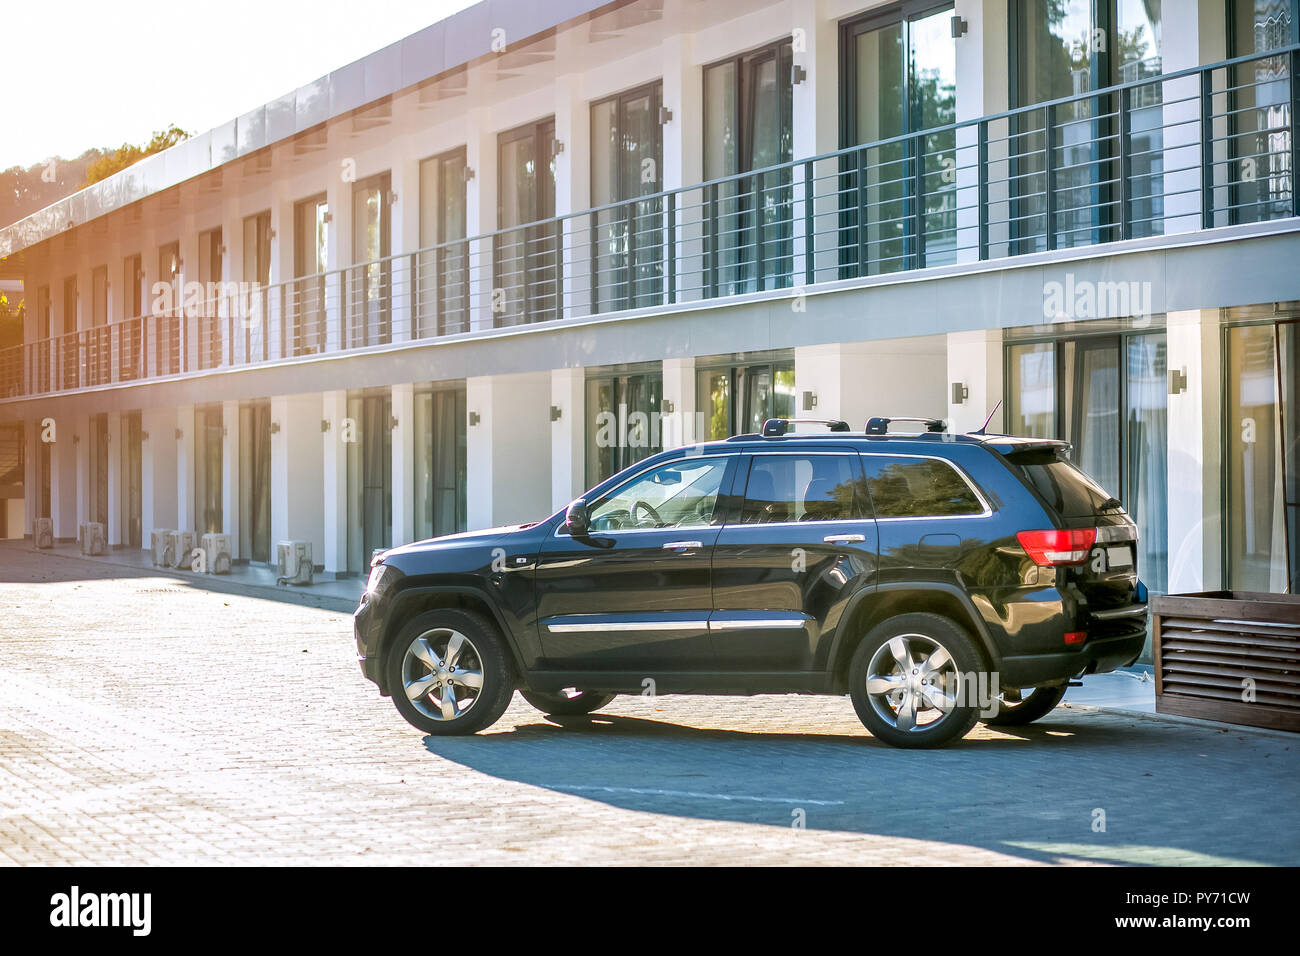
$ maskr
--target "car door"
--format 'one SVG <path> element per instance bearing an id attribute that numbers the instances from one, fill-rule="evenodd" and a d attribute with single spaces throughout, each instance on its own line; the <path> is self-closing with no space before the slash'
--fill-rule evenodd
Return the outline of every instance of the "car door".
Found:
<path id="1" fill-rule="evenodd" d="M 857 451 L 786 450 L 743 456 L 736 487 L 743 490 L 743 500 L 721 531 L 713 554 L 714 608 L 710 624 L 711 640 L 719 669 L 735 671 L 811 671 L 822 665 L 836 626 L 852 593 L 874 583 L 877 569 L 877 535 Z"/>
<path id="2" fill-rule="evenodd" d="M 548 670 L 638 671 L 648 677 L 660 672 L 711 669 L 712 651 L 708 638 L 708 620 L 712 607 L 712 553 L 721 525 L 718 495 L 730 485 L 737 455 L 714 454 L 680 458 L 650 466 L 590 504 L 589 534 L 574 537 L 560 527 L 542 546 L 535 579 L 539 636 Z"/>

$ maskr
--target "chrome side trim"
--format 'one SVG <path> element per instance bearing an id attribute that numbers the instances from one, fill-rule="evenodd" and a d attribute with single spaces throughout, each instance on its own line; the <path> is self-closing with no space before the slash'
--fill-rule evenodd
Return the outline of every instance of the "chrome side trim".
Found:
<path id="1" fill-rule="evenodd" d="M 711 620 L 709 624 L 709 631 L 720 631 L 758 629 L 777 629 L 802 628 L 807 622 L 807 618 L 799 619 L 792 618 L 788 619 L 745 619 Z"/>
<path id="2" fill-rule="evenodd" d="M 707 619 L 694 620 L 648 621 L 615 622 L 611 621 L 596 622 L 548 623 L 546 628 L 552 633 L 592 633 L 688 630 L 708 630 L 709 623 Z"/>

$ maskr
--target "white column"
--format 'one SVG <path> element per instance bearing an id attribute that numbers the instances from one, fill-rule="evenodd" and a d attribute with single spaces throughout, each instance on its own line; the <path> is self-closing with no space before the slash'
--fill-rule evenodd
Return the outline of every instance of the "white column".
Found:
<path id="1" fill-rule="evenodd" d="M 230 537 L 230 552 L 233 559 L 240 555 L 241 498 L 240 471 L 240 457 L 241 447 L 239 401 L 224 401 L 222 405 L 223 439 L 222 468 L 222 496 L 223 532 Z"/>
<path id="2" fill-rule="evenodd" d="M 25 517 L 23 530 L 25 535 L 34 535 L 34 519 L 39 516 L 41 493 L 38 468 L 42 429 L 41 418 L 25 420 L 24 427 L 25 461 L 24 476 Z M 25 341 L 34 341 L 36 337 L 32 336 Z"/>
<path id="3" fill-rule="evenodd" d="M 271 187 L 272 200 L 270 205 L 272 237 L 270 244 L 270 283 L 275 286 L 292 278 L 294 274 L 293 240 L 294 224 L 293 196 L 288 195 L 288 183 L 277 179 Z M 270 290 L 262 320 L 270 357 L 274 359 L 283 357 L 285 353 L 288 317 L 285 313 L 290 300 L 281 286 Z M 330 210 L 334 208 L 331 197 Z M 348 204 L 350 209 L 350 190 Z"/>
<path id="4" fill-rule="evenodd" d="M 793 156 L 796 160 L 834 151 L 839 147 L 839 59 L 837 22 L 820 16 L 818 0 L 793 0 L 790 9 L 793 63 L 804 70 L 805 78 L 792 89 L 792 124 Z M 835 159 L 814 164 L 812 195 L 805 196 L 803 167 L 796 168 L 794 175 L 793 251 L 795 264 L 795 287 L 803 286 L 806 275 L 805 254 L 810 250 L 814 256 L 814 281 L 836 278 L 839 204 L 836 196 L 838 163 Z M 805 202 L 814 203 L 813 236 L 806 236 Z"/>
<path id="5" fill-rule="evenodd" d="M 1216 309 L 1167 313 L 1167 367 L 1172 371 L 1186 371 L 1187 390 L 1167 397 L 1168 469 L 1168 515 L 1169 593 L 1184 593 L 1218 588 L 1222 582 L 1222 535 L 1220 479 L 1221 399 L 1221 365 L 1218 317 Z"/>
<path id="6" fill-rule="evenodd" d="M 323 562 L 326 574 L 342 574 L 347 572 L 347 439 L 355 440 L 355 422 L 350 427 L 347 422 L 347 392 L 342 390 L 324 392 L 322 417 L 329 427 L 321 434 L 322 462 L 323 526 L 324 541 Z"/>
<path id="7" fill-rule="evenodd" d="M 1002 333 L 1000 329 L 950 333 L 947 336 L 947 377 L 948 395 L 947 416 L 948 430 L 956 434 L 978 430 L 1003 396 L 1003 356 Z M 1001 432 L 1005 409 L 1000 408 L 989 423 L 989 432 Z M 951 391 L 953 383 L 960 383 L 968 391 L 962 403 L 953 403 Z"/>
<path id="8" fill-rule="evenodd" d="M 565 145 L 556 162 L 556 210 L 559 215 L 590 208 L 590 107 L 584 96 L 580 75 L 567 74 L 557 78 L 555 84 L 555 108 L 556 139 Z M 563 273 L 562 315 L 586 314 L 589 310 L 590 272 L 590 216 L 565 220 L 562 237 Z"/>
<path id="9" fill-rule="evenodd" d="M 664 360 L 662 369 L 663 379 L 663 400 L 671 410 L 662 414 L 660 425 L 664 449 L 669 449 L 702 441 L 706 433 L 705 423 L 696 406 L 696 374 L 694 357 Z"/>
<path id="10" fill-rule="evenodd" d="M 187 299 L 186 284 L 200 281 L 198 234 L 195 218 L 191 212 L 182 217 L 182 226 L 179 238 L 181 262 L 180 300 L 178 310 L 181 317 L 181 328 L 182 370 L 196 370 L 198 366 L 198 323 L 197 311 L 193 308 L 186 308 Z M 187 529 L 193 525 L 191 520 L 186 523 Z M 197 307 L 202 308 L 201 297 Z"/>
<path id="11" fill-rule="evenodd" d="M 73 417 L 61 417 L 55 421 L 55 441 L 51 443 L 50 454 L 51 478 L 51 515 L 55 540 L 76 540 L 78 515 L 78 485 L 77 452 L 78 444 L 74 440 L 76 426 Z"/>
<path id="12" fill-rule="evenodd" d="M 176 450 L 176 484 L 177 530 L 196 530 L 194 515 L 194 491 L 195 417 L 193 405 L 181 405 L 176 408 L 173 433 Z"/>
<path id="13" fill-rule="evenodd" d="M 122 542 L 122 508 L 121 463 L 122 441 L 121 413 L 110 411 L 107 415 L 108 443 L 108 460 L 107 464 L 108 504 L 107 526 L 105 530 L 107 547 L 111 548 L 120 546 Z"/>
<path id="14" fill-rule="evenodd" d="M 319 393 L 271 397 L 272 434 L 271 439 L 271 491 L 272 559 L 279 541 L 289 539 L 312 541 L 314 564 L 320 565 L 325 551 L 323 500 L 321 485 L 322 458 L 320 441 L 321 399 Z"/>
<path id="15" fill-rule="evenodd" d="M 1008 59 L 1010 55 L 1007 0 L 955 0 L 954 14 L 967 20 L 967 33 L 955 41 L 956 69 L 956 117 L 960 122 L 1006 111 L 1009 105 Z M 990 245 L 1007 240 L 1005 203 L 1008 199 L 1006 125 L 991 125 L 987 152 L 988 164 L 981 166 L 979 159 L 977 126 L 965 127 L 957 131 L 955 161 L 957 197 L 957 258 L 959 262 L 977 261 L 979 256 L 980 175 L 987 176 L 990 182 L 987 190 Z"/>
<path id="16" fill-rule="evenodd" d="M 147 408 L 142 410 L 142 485 L 141 489 L 142 519 L 142 547 L 150 547 L 151 533 L 154 529 L 174 529 L 178 528 L 177 513 L 177 460 L 175 436 L 176 414 L 172 408 Z"/>
<path id="17" fill-rule="evenodd" d="M 547 477 L 551 472 L 551 440 L 548 409 L 551 392 L 551 375 L 548 371 L 467 378 L 467 411 L 472 422 L 477 413 L 479 422 L 467 428 L 467 508 L 469 529 L 540 519 L 549 513 L 552 498 Z"/>
<path id="18" fill-rule="evenodd" d="M 391 187 L 397 198 L 390 208 L 392 219 L 392 279 L 393 341 L 407 341 L 415 337 L 415 317 L 413 309 L 414 252 L 420 248 L 420 188 L 419 163 L 406 140 L 398 142 L 394 151 L 395 157 L 391 170 Z M 394 536 L 398 528 L 394 525 Z"/>
<path id="19" fill-rule="evenodd" d="M 391 386 L 391 415 L 397 420 L 392 432 L 391 466 L 392 498 L 392 542 L 394 546 L 414 541 L 415 483 L 414 384 L 402 383 Z"/>
<path id="20" fill-rule="evenodd" d="M 331 174 L 326 187 L 326 194 L 330 222 L 328 227 L 327 269 L 332 273 L 350 264 L 352 252 L 352 193 L 354 180 L 343 178 L 345 158 L 337 158 L 330 168 Z M 344 341 L 344 317 L 346 313 L 346 298 L 339 296 L 342 288 L 339 275 L 331 275 L 327 282 L 327 310 L 326 351 L 336 351 L 342 348 Z M 273 272 L 272 282 L 278 278 Z"/>
<path id="21" fill-rule="evenodd" d="M 580 495 L 586 488 L 585 462 L 585 370 L 581 368 L 552 369 L 550 405 L 559 410 L 559 418 L 551 422 L 551 510 L 558 510 Z"/>
<path id="22" fill-rule="evenodd" d="M 700 183 L 703 178 L 703 113 L 702 68 L 695 63 L 694 36 L 679 33 L 666 37 L 663 43 L 663 104 L 672 114 L 672 119 L 662 127 L 662 188 L 667 190 Z M 677 301 L 699 298 L 703 278 L 700 261 L 702 233 L 700 204 L 702 195 L 698 189 L 679 194 L 677 202 Z"/>
<path id="23" fill-rule="evenodd" d="M 491 109 L 475 108 L 467 111 L 466 121 L 467 139 L 466 149 L 467 167 L 474 171 L 474 178 L 467 183 L 466 198 L 467 235 L 472 237 L 497 229 L 497 143 Z M 473 330 L 493 327 L 492 301 L 493 284 L 492 247 L 490 241 L 480 240 L 470 243 L 470 325 Z"/>

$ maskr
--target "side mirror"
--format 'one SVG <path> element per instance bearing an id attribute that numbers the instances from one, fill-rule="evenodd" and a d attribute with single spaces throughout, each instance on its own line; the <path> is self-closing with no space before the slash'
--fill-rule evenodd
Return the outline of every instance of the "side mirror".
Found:
<path id="1" fill-rule="evenodd" d="M 567 509 L 563 529 L 570 535 L 579 536 L 587 534 L 589 529 L 590 515 L 587 502 L 580 498 L 572 502 Z"/>

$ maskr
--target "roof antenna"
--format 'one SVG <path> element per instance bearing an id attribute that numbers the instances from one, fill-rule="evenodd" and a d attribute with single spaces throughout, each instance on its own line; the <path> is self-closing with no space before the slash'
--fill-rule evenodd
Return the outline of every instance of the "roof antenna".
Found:
<path id="1" fill-rule="evenodd" d="M 981 428 L 970 434 L 978 435 L 982 435 L 986 434 L 986 430 L 992 419 L 996 414 L 1003 403 L 1000 398 L 981 427 Z"/>

